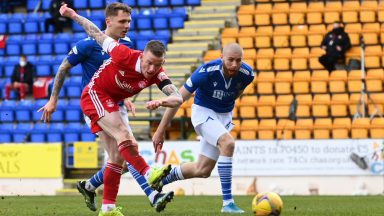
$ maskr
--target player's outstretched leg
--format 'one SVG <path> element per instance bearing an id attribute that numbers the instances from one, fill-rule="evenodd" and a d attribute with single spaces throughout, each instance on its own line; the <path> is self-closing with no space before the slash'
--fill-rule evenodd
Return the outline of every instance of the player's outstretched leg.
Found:
<path id="1" fill-rule="evenodd" d="M 232 157 L 220 156 L 219 157 L 217 162 L 218 164 L 218 171 L 221 183 L 222 192 L 223 196 L 223 206 L 221 210 L 222 213 L 244 213 L 244 211 L 235 204 L 232 194 Z"/>
<path id="2" fill-rule="evenodd" d="M 83 195 L 85 202 L 87 206 L 90 210 L 95 211 L 97 210 L 97 205 L 95 200 L 96 194 L 94 191 L 90 191 L 86 189 L 86 181 L 79 181 L 76 186 L 77 186 L 78 191 Z"/>
<path id="3" fill-rule="evenodd" d="M 168 164 L 163 167 L 159 168 L 160 167 L 153 167 L 147 172 L 145 177 L 146 177 L 148 183 L 152 188 L 156 185 L 160 184 L 160 183 L 170 172 L 172 168 L 170 164 Z"/>
<path id="4" fill-rule="evenodd" d="M 184 180 L 184 177 L 181 171 L 181 169 L 180 164 L 179 166 L 173 167 L 168 175 L 161 181 L 157 183 L 152 185 L 151 187 L 156 190 L 160 192 L 161 191 L 163 186 L 173 182 L 176 181 L 180 180 Z"/>

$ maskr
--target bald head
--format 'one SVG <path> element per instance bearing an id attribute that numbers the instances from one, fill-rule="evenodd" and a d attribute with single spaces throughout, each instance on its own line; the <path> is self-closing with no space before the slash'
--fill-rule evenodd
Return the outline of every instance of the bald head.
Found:
<path id="1" fill-rule="evenodd" d="M 239 55 L 239 53 L 241 58 L 243 55 L 243 50 L 240 46 L 239 44 L 235 43 L 230 43 L 226 45 L 223 49 L 223 55 L 237 55 L 235 54 Z"/>
<path id="2" fill-rule="evenodd" d="M 224 74 L 227 77 L 232 77 L 237 75 L 242 63 L 243 51 L 243 50 L 238 44 L 234 43 L 230 43 L 223 48 L 223 51 L 221 57 L 223 62 Z"/>

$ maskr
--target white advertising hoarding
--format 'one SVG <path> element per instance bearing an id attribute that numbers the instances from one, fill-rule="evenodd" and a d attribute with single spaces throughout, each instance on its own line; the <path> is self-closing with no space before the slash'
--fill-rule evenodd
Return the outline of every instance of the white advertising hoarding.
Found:
<path id="1" fill-rule="evenodd" d="M 318 176 L 373 175 L 384 175 L 383 156 L 383 140 L 290 140 L 276 141 L 272 140 L 264 141 L 255 140 L 251 141 L 237 141 L 233 162 L 233 176 L 239 176 Z M 169 163 L 175 165 L 185 162 L 192 162 L 197 161 L 200 150 L 200 145 L 198 141 L 170 141 L 164 143 L 163 150 L 156 160 L 153 148 L 152 143 L 148 142 L 139 142 L 139 148 L 141 153 L 150 164 L 156 163 L 160 164 Z M 367 158 L 368 169 L 364 170 L 360 169 L 350 158 L 350 153 L 356 153 L 361 156 Z M 216 168 L 211 175 L 216 176 L 217 172 Z"/>

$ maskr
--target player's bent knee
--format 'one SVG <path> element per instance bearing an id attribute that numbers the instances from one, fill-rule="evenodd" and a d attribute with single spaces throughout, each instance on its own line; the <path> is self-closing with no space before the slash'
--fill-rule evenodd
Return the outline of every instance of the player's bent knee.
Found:
<path id="1" fill-rule="evenodd" d="M 229 134 L 228 133 L 223 135 L 219 138 L 219 139 L 218 143 L 221 149 L 225 151 L 226 152 L 233 152 L 235 147 L 235 141 L 233 137 Z"/>

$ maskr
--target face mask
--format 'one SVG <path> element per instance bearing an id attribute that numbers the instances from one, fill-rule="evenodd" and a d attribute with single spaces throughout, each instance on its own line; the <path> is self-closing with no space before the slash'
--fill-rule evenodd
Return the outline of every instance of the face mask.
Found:
<path id="1" fill-rule="evenodd" d="M 20 60 L 19 63 L 21 67 L 23 67 L 28 63 L 26 61 L 22 60 Z"/>

